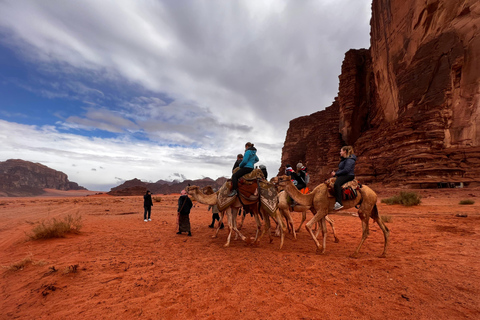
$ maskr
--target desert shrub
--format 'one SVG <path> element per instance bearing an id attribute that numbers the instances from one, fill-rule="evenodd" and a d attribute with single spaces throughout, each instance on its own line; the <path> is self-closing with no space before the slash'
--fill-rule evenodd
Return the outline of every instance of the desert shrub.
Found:
<path id="1" fill-rule="evenodd" d="M 28 264 L 32 264 L 33 260 L 32 256 L 31 254 L 19 261 L 11 264 L 12 265 L 6 266 L 3 267 L 7 269 L 13 271 L 23 270 Z"/>
<path id="2" fill-rule="evenodd" d="M 467 200 L 462 200 L 458 203 L 461 205 L 470 205 L 475 203 L 475 201 L 470 199 L 465 199 Z"/>
<path id="3" fill-rule="evenodd" d="M 421 198 L 417 193 L 413 192 L 400 192 L 400 194 L 391 197 L 386 199 L 382 199 L 381 201 L 382 203 L 386 203 L 387 205 L 400 204 L 406 206 L 410 206 L 419 205 L 421 202 Z"/>
<path id="4" fill-rule="evenodd" d="M 60 220 L 53 218 L 47 221 L 43 221 L 36 225 L 29 236 L 33 240 L 43 239 L 58 238 L 64 237 L 67 233 L 79 233 L 82 226 L 81 216 L 77 213 L 75 216 L 69 215 Z"/>
<path id="5" fill-rule="evenodd" d="M 162 198 L 160 197 L 153 197 L 153 201 L 156 202 L 161 202 L 162 200 Z"/>
<path id="6" fill-rule="evenodd" d="M 382 222 L 387 223 L 391 223 L 392 221 L 392 216 L 388 215 L 382 215 L 381 218 Z"/>

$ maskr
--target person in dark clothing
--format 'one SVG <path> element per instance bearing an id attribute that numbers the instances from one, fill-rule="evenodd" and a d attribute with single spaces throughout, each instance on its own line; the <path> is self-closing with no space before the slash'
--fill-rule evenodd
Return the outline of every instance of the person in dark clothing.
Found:
<path id="1" fill-rule="evenodd" d="M 296 180 L 296 185 L 297 189 L 303 191 L 302 193 L 305 193 L 307 185 L 306 180 L 306 169 L 301 162 L 296 165 L 297 171 L 292 173 L 292 178 Z"/>
<path id="2" fill-rule="evenodd" d="M 209 205 L 208 210 L 209 212 L 211 208 L 212 210 L 212 222 L 209 226 L 209 228 L 214 228 L 214 225 L 216 220 L 220 221 L 219 212 L 218 206 L 216 205 Z M 223 229 L 224 227 L 223 221 L 219 229 Z"/>
<path id="3" fill-rule="evenodd" d="M 285 168 L 285 174 L 286 176 L 290 176 L 290 178 L 293 172 L 294 172 L 290 164 L 287 164 Z"/>
<path id="4" fill-rule="evenodd" d="M 356 162 L 357 159 L 351 146 L 343 146 L 340 151 L 340 155 L 341 159 L 337 171 L 332 171 L 331 175 L 336 178 L 334 186 L 334 190 L 336 202 L 334 206 L 334 210 L 339 210 L 343 208 L 342 201 L 342 185 L 355 179 L 354 171 Z"/>
<path id="5" fill-rule="evenodd" d="M 269 178 L 268 177 L 268 173 L 265 165 L 261 164 L 263 165 L 259 165 L 258 167 L 262 172 L 264 176 L 265 179 Z"/>
<path id="6" fill-rule="evenodd" d="M 252 143 L 248 142 L 245 145 L 245 153 L 242 161 L 240 162 L 239 167 L 240 169 L 232 175 L 232 192 L 227 196 L 231 197 L 237 194 L 238 185 L 238 181 L 242 176 L 251 172 L 254 168 L 254 164 L 260 160 L 256 154 L 257 150 Z"/>
<path id="7" fill-rule="evenodd" d="M 185 190 L 181 190 L 181 195 L 178 200 L 178 207 L 177 211 L 178 217 L 178 222 L 179 230 L 176 234 L 180 234 L 183 232 L 188 232 L 188 236 L 192 236 L 191 231 L 190 221 L 189 217 L 190 211 L 193 205 Z"/>
<path id="8" fill-rule="evenodd" d="M 144 222 L 151 221 L 151 208 L 153 205 L 151 194 L 149 190 L 147 190 L 145 195 L 144 196 Z"/>
<path id="9" fill-rule="evenodd" d="M 238 154 L 237 157 L 237 159 L 232 169 L 232 174 L 234 170 L 238 167 L 239 167 L 239 166 L 243 159 L 243 155 L 242 154 Z"/>

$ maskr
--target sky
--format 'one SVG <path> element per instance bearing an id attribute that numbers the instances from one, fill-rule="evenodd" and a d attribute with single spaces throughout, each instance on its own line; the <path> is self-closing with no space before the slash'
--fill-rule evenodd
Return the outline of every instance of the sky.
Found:
<path id="1" fill-rule="evenodd" d="M 89 0 L 75 1 L 53 0 L 0 0 L 0 161 L 15 159 L 37 162 L 67 174 L 69 179 L 93 191 L 105 191 L 133 178 L 149 182 L 223 177 L 229 176 L 237 154 L 245 152 L 245 142 L 254 143 L 261 164 L 266 165 L 270 176 L 276 175 L 280 167 L 282 149 L 290 120 L 322 110 L 331 105 L 338 92 L 338 79 L 345 53 L 350 49 L 369 48 L 370 37 L 371 0 L 149 0 Z"/>

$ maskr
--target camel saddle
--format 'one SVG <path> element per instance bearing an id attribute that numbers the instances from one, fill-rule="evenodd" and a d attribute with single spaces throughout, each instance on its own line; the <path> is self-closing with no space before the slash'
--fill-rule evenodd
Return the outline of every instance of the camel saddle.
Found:
<path id="1" fill-rule="evenodd" d="M 239 179 L 238 190 L 240 200 L 244 199 L 248 201 L 255 201 L 260 198 L 261 205 L 269 214 L 273 214 L 276 210 L 278 205 L 278 200 L 275 185 L 268 182 L 263 178 L 263 174 L 260 169 L 255 169 L 250 173 L 245 175 Z M 237 196 L 230 197 L 228 196 L 231 190 L 232 183 L 230 179 L 219 189 L 218 200 L 218 207 L 220 211 L 222 211 L 229 207 L 235 200 Z"/>
<path id="2" fill-rule="evenodd" d="M 358 191 L 361 187 L 361 184 L 355 179 L 353 180 L 348 182 L 342 185 L 342 199 L 345 200 L 352 200 L 356 198 L 357 196 Z M 327 186 L 328 190 L 328 197 L 333 198 L 335 197 L 334 190 L 334 184 L 336 180 L 334 177 L 329 179 L 324 182 Z"/>

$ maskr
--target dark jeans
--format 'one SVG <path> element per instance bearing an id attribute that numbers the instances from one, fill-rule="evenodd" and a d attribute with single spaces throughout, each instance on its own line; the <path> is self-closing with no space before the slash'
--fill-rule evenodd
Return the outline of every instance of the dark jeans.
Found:
<path id="1" fill-rule="evenodd" d="M 150 219 L 151 213 L 151 206 L 144 206 L 144 220 L 149 219 Z M 148 212 L 148 216 L 147 218 L 147 214 Z"/>
<path id="2" fill-rule="evenodd" d="M 244 175 L 249 173 L 253 171 L 253 168 L 242 167 L 244 168 L 240 168 L 237 172 L 232 175 L 232 190 L 237 190 L 238 188 L 238 180 Z"/>
<path id="3" fill-rule="evenodd" d="M 339 202 L 337 203 L 342 204 L 342 185 L 349 181 L 350 181 L 354 180 L 355 176 L 353 175 L 349 175 L 345 176 L 340 176 L 336 177 L 336 180 L 334 185 L 334 189 L 336 202 Z"/>
<path id="4" fill-rule="evenodd" d="M 218 220 L 219 222 L 220 218 L 218 213 L 213 213 L 212 216 L 212 224 L 213 226 L 216 220 Z"/>

